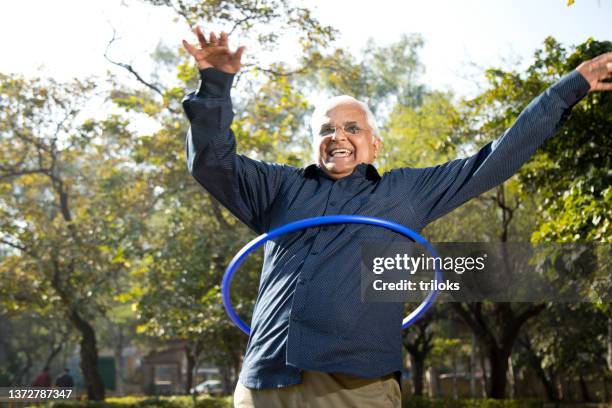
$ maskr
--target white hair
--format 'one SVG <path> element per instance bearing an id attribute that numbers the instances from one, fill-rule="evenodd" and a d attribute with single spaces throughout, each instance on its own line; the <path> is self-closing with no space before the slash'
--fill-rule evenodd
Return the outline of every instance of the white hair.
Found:
<path id="1" fill-rule="evenodd" d="M 327 112 L 339 105 L 349 103 L 356 104 L 363 110 L 366 115 L 366 119 L 367 123 L 372 130 L 373 134 L 376 138 L 380 139 L 375 116 L 367 105 L 351 96 L 347 95 L 340 95 L 328 99 L 316 106 L 311 118 L 311 128 L 313 139 L 313 144 L 315 143 L 319 135 L 320 127 L 320 119 L 325 116 Z"/>

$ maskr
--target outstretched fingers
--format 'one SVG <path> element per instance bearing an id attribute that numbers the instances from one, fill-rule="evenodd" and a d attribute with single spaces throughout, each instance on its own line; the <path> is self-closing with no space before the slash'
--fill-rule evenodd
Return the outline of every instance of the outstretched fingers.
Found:
<path id="1" fill-rule="evenodd" d="M 184 47 L 187 51 L 190 54 L 195 57 L 195 52 L 196 54 L 197 49 L 195 48 L 185 40 L 183 38 L 182 43 Z"/>
<path id="2" fill-rule="evenodd" d="M 592 90 L 595 91 L 612 91 L 612 82 L 597 82 L 593 88 Z"/>
<path id="3" fill-rule="evenodd" d="M 210 34 L 210 43 L 213 47 L 214 46 L 218 45 L 218 41 L 216 36 L 214 32 L 211 31 Z"/>
<path id="4" fill-rule="evenodd" d="M 194 57 L 200 69 L 212 67 L 219 69 L 225 72 L 235 73 L 241 68 L 241 59 L 245 49 L 244 46 L 238 48 L 235 52 L 231 52 L 228 46 L 228 33 L 221 31 L 218 35 L 211 31 L 209 36 L 205 36 L 199 26 L 195 26 L 192 30 L 197 36 L 200 47 L 195 44 L 191 44 L 185 40 L 182 40 L 182 44 L 186 51 Z"/>
<path id="5" fill-rule="evenodd" d="M 602 55 L 602 65 L 604 65 L 604 72 L 595 84 L 593 88 L 594 91 L 612 91 L 612 82 L 603 82 L 604 80 L 608 80 L 612 79 L 612 53 L 607 53 Z"/>
<path id="6" fill-rule="evenodd" d="M 576 69 L 587 81 L 590 86 L 589 92 L 596 91 L 608 91 L 612 90 L 612 82 L 608 81 L 612 78 L 612 52 L 608 52 L 586 61 L 582 62 Z"/>
<path id="7" fill-rule="evenodd" d="M 220 34 L 220 38 L 219 45 L 221 46 L 228 47 L 228 34 L 223 31 Z"/>
<path id="8" fill-rule="evenodd" d="M 208 45 L 208 44 L 205 37 L 202 32 L 199 26 L 196 26 L 194 30 L 193 30 L 196 35 L 198 39 L 198 41 L 201 47 L 203 48 Z"/>
<path id="9" fill-rule="evenodd" d="M 240 63 L 241 61 L 242 56 L 246 47 L 244 46 L 242 46 L 237 49 L 237 50 L 232 56 L 232 60 L 237 63 Z"/>

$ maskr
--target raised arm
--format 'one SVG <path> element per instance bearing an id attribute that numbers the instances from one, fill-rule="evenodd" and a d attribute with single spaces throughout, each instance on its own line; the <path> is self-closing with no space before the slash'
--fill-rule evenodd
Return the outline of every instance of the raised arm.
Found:
<path id="1" fill-rule="evenodd" d="M 566 75 L 533 100 L 520 114 L 514 124 L 497 139 L 485 145 L 475 154 L 469 157 L 426 168 L 405 168 L 391 171 L 398 180 L 398 185 L 409 190 L 418 221 L 424 226 L 452 210 L 472 198 L 500 184 L 512 176 L 534 153 L 543 142 L 557 131 L 566 119 L 572 107 L 590 91 L 603 91 L 612 90 L 612 84 L 603 81 L 612 76 L 612 53 L 607 53 L 580 65 L 577 69 Z"/>
<path id="2" fill-rule="evenodd" d="M 188 170 L 201 185 L 239 219 L 259 234 L 266 231 L 269 226 L 269 210 L 282 185 L 283 181 L 289 170 L 287 166 L 270 164 L 237 154 L 235 137 L 230 127 L 233 119 L 232 104 L 230 94 L 234 75 L 240 68 L 240 60 L 245 47 L 241 47 L 235 52 L 229 51 L 227 34 L 222 32 L 218 41 L 214 33 L 210 33 L 210 39 L 206 40 L 198 26 L 195 30 L 201 48 L 196 48 L 183 40 L 183 45 L 196 61 L 199 69 L 201 80 L 200 89 L 187 94 L 181 103 L 191 124 L 186 137 L 186 150 Z"/>

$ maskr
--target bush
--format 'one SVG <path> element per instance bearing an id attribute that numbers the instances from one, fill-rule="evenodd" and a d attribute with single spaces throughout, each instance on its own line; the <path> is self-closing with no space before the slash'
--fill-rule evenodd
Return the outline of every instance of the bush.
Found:
<path id="1" fill-rule="evenodd" d="M 129 396 L 118 398 L 108 398 L 103 402 L 76 401 L 72 402 L 54 402 L 47 405 L 51 408 L 147 408 L 151 407 L 162 408 L 193 408 L 191 396 L 153 397 L 139 397 Z M 517 400 L 472 399 L 433 398 L 410 396 L 404 396 L 401 401 L 404 408 L 542 408 L 544 404 L 540 401 L 523 399 Z M 198 396 L 195 408 L 229 408 L 233 406 L 231 397 L 210 397 Z"/>
<path id="2" fill-rule="evenodd" d="M 528 399 L 512 400 L 480 399 L 463 399 L 441 398 L 432 398 L 412 396 L 407 397 L 403 396 L 402 401 L 403 407 L 408 408 L 543 408 L 543 401 Z"/>
<path id="3" fill-rule="evenodd" d="M 192 396 L 153 397 L 137 397 L 129 396 L 127 397 L 114 398 L 112 397 L 108 398 L 103 402 L 76 401 L 72 402 L 54 402 L 47 405 L 52 408 L 146 408 L 150 407 L 169 408 L 193 408 Z M 195 408 L 232 408 L 232 397 L 206 397 L 198 396 Z"/>

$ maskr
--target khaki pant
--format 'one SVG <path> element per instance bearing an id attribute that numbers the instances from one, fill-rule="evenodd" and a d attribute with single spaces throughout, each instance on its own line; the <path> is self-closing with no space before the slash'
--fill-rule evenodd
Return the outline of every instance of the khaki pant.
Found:
<path id="1" fill-rule="evenodd" d="M 376 379 L 363 379 L 343 374 L 338 374 L 313 371 L 302 371 L 302 383 L 276 389 L 250 389 L 238 382 L 234 394 L 234 408 L 286 408 L 341 408 L 348 407 L 401 408 L 401 394 L 399 386 L 393 374 Z"/>

